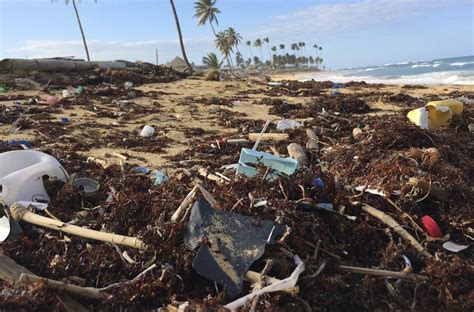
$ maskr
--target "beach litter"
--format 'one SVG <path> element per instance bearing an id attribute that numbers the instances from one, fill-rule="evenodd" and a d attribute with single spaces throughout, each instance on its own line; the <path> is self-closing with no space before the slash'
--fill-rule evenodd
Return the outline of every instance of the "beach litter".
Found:
<path id="1" fill-rule="evenodd" d="M 281 131 L 285 131 L 285 130 L 298 128 L 303 126 L 302 124 L 296 121 L 287 119 L 282 119 L 284 120 L 279 120 L 277 123 L 277 130 Z"/>
<path id="2" fill-rule="evenodd" d="M 408 112 L 407 116 L 410 121 L 418 126 L 423 129 L 435 129 L 441 126 L 446 125 L 452 116 L 461 114 L 463 110 L 463 102 L 456 100 L 444 100 L 442 101 L 435 101 L 427 103 L 425 106 Z"/>
<path id="3" fill-rule="evenodd" d="M 253 262 L 260 258 L 264 252 L 265 245 L 275 243 L 275 238 L 283 233 L 285 227 L 266 220 L 260 220 L 258 227 L 253 224 L 254 218 L 212 209 L 205 200 L 199 200 L 193 205 L 188 223 L 185 229 L 184 236 L 185 244 L 188 249 L 193 250 L 200 246 L 193 261 L 193 267 L 197 273 L 226 287 L 226 291 L 229 297 L 235 297 L 240 291 L 244 276 Z"/>
<path id="4" fill-rule="evenodd" d="M 30 146 L 52 157 L 66 172 L 77 172 L 94 181 L 93 197 L 50 173 L 37 179 L 50 199 L 35 203 L 30 194 L 21 201 L 2 206 L 0 217 L 0 283 L 4 295 L 0 310 L 31 310 L 65 306 L 65 295 L 93 310 L 223 309 L 303 311 L 310 309 L 345 310 L 416 310 L 430 305 L 461 311 L 470 310 L 470 268 L 473 263 L 471 243 L 472 230 L 470 148 L 473 111 L 469 104 L 438 131 L 426 131 L 407 121 L 405 113 L 418 103 L 442 99 L 436 93 L 425 94 L 421 86 L 415 102 L 404 87 L 394 93 L 384 86 L 354 82 L 346 84 L 343 95 L 330 96 L 331 82 L 285 82 L 285 86 L 265 87 L 266 82 L 244 84 L 238 90 L 231 81 L 207 83 L 198 76 L 179 83 L 176 89 L 158 83 L 180 79 L 172 70 L 143 63 L 132 71 L 99 69 L 84 72 L 36 73 L 24 77 L 40 81 L 50 94 L 83 85 L 82 94 L 64 99 L 54 106 L 27 100 L 41 97 L 16 91 L 0 95 L 0 123 L 5 131 L 14 124 L 14 130 L 0 145 L 0 156 L 23 148 L 20 144 L 9 144 L 17 130 Z M 239 111 L 257 94 L 263 99 L 255 105 L 265 105 L 280 120 L 304 120 L 304 126 L 280 131 L 272 121 L 230 110 L 232 102 L 240 101 Z M 184 244 L 188 229 L 203 210 L 204 221 L 197 224 L 209 234 L 192 233 L 194 250 Z M 390 106 L 402 109 L 381 117 L 370 106 L 381 98 L 390 100 Z M 135 129 L 155 120 L 160 120 L 160 134 L 142 138 Z M 237 251 L 258 239 L 242 259 L 226 251 L 227 259 L 220 251 L 233 245 Z M 438 232 L 424 226 L 425 214 L 438 223 Z M 202 82 L 223 93 L 217 99 Z M 31 271 L 8 275 L 12 266 Z M 216 259 L 225 264 L 246 264 L 241 267 L 216 265 Z M 69 116 L 75 122 L 61 123 L 60 116 Z M 457 91 L 447 96 L 457 98 L 465 92 Z M 125 90 L 125 81 L 133 82 L 133 88 Z M 85 238 L 75 234 L 90 229 Z M 194 208 L 201 201 L 209 207 Z M 39 225 L 24 220 L 42 221 Z M 14 88 L 13 77 L 7 85 Z M 168 154 L 168 146 L 177 151 Z M 6 168 L 0 161 L 0 171 Z M 245 226 L 238 224 L 243 217 Z"/>

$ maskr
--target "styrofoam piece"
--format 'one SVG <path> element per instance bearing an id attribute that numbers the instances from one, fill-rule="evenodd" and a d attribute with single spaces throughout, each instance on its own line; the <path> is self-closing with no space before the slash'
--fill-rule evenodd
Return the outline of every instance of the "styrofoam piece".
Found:
<path id="1" fill-rule="evenodd" d="M 145 137 L 150 137 L 154 134 L 155 130 L 154 128 L 148 125 L 145 125 L 140 133 L 140 136 Z"/>
<path id="2" fill-rule="evenodd" d="M 457 252 L 456 253 L 466 249 L 470 246 L 466 245 L 459 245 L 450 241 L 446 241 L 448 242 L 443 243 L 443 248 L 450 251 L 455 252 Z"/>

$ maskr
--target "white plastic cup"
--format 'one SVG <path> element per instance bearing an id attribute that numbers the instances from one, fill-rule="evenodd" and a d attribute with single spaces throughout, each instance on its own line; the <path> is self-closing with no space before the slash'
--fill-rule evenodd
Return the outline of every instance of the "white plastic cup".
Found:
<path id="1" fill-rule="evenodd" d="M 148 125 L 145 125 L 140 133 L 140 136 L 145 137 L 151 137 L 154 133 L 155 132 L 154 128 Z"/>

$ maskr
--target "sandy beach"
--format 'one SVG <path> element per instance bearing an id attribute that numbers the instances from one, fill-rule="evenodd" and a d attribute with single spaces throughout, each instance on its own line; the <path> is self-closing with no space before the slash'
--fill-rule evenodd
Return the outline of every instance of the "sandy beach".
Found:
<path id="1" fill-rule="evenodd" d="M 120 245 L 123 241 L 97 241 L 21 222 L 24 233 L 12 236 L 0 245 L 0 256 L 34 275 L 53 280 L 60 287 L 44 282 L 17 285 L 15 277 L 0 274 L 9 295 L 5 307 L 45 306 L 48 297 L 59 307 L 80 304 L 94 310 L 137 310 L 162 308 L 174 312 L 183 304 L 193 309 L 207 308 L 215 311 L 251 291 L 246 269 L 238 276 L 232 262 L 239 257 L 253 263 L 250 272 L 258 277 L 266 263 L 254 255 L 275 260 L 270 276 L 282 281 L 304 263 L 305 271 L 299 273 L 298 286 L 268 295 L 258 310 L 277 309 L 296 311 L 323 306 L 342 310 L 378 308 L 387 296 L 387 286 L 412 295 L 416 282 L 416 304 L 419 308 L 443 303 L 447 309 L 463 309 L 470 305 L 469 273 L 467 268 L 472 262 L 472 249 L 466 249 L 471 240 L 474 192 L 472 186 L 472 127 L 474 112 L 471 104 L 439 129 L 423 130 L 407 121 L 406 113 L 436 99 L 474 99 L 474 85 L 390 85 L 349 82 L 334 90 L 332 82 L 295 82 L 293 74 L 274 76 L 272 82 L 254 76 L 241 80 L 207 81 L 201 76 L 186 77 L 161 68 L 163 76 L 122 71 L 104 71 L 74 74 L 33 74 L 21 77 L 38 81 L 31 90 L 20 90 L 15 85 L 16 75 L 7 74 L 2 83 L 10 89 L 0 95 L 0 152 L 4 153 L 29 148 L 54 156 L 69 174 L 76 173 L 94 179 L 100 186 L 94 195 L 52 178 L 42 180 L 51 199 L 47 211 L 35 213 L 73 223 L 79 227 L 126 236 L 142 247 Z M 220 261 L 216 269 L 234 277 L 232 283 L 212 280 L 214 275 L 205 275 L 197 262 L 196 250 L 183 243 L 183 231 L 189 227 L 190 213 L 199 207 L 184 200 L 199 187 L 203 188 L 191 201 L 201 198 L 214 205 L 216 213 L 231 213 L 218 222 L 216 231 L 201 248 L 210 248 L 213 261 Z M 264 132 L 281 140 L 263 139 L 256 149 L 269 157 L 296 163 L 299 169 L 287 175 L 257 162 L 254 177 L 236 173 L 235 167 L 244 148 L 252 149 L 251 133 L 261 133 L 267 120 L 271 121 Z M 278 241 L 272 244 L 266 232 L 263 244 L 247 246 L 249 238 L 234 240 L 241 227 L 233 228 L 234 219 L 251 224 L 272 222 L 287 229 Z M 75 293 L 73 302 L 60 291 L 64 281 L 73 284 Z M 277 130 L 277 122 L 284 118 L 298 123 L 295 129 Z M 435 231 L 425 225 L 427 213 L 441 226 Z M 148 137 L 139 136 L 145 124 L 154 128 L 154 134 Z M 455 254 L 443 244 L 449 241 L 464 250 Z M 55 96 L 60 100 L 52 106 L 45 102 Z M 229 296 L 227 285 L 236 285 L 234 293 Z M 248 225 L 249 230 L 261 231 L 264 227 Z M 74 94 L 80 82 L 85 91 Z M 276 181 L 267 179 L 269 173 L 277 176 Z M 63 99 L 63 90 L 73 95 Z M 224 260 L 221 252 L 231 253 Z M 411 302 L 400 303 L 406 308 Z"/>

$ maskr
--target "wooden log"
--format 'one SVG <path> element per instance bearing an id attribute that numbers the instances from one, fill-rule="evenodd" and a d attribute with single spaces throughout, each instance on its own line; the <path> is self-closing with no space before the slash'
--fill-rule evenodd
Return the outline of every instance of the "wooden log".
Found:
<path id="1" fill-rule="evenodd" d="M 109 296 L 105 293 L 101 292 L 99 289 L 91 287 L 83 287 L 51 279 L 45 278 L 40 277 L 35 275 L 26 273 L 22 273 L 19 279 L 20 283 L 24 284 L 28 284 L 35 283 L 39 281 L 44 280 L 51 288 L 58 289 L 63 289 L 67 292 L 71 294 L 89 298 L 96 299 L 104 299 Z"/>
<path id="2" fill-rule="evenodd" d="M 35 275 L 33 273 L 24 267 L 18 264 L 13 260 L 4 254 L 0 253 L 0 279 L 4 280 L 11 284 L 16 285 L 20 284 L 20 276 L 23 274 Z M 59 296 L 61 300 L 64 304 L 67 311 L 76 312 L 87 312 L 88 310 L 82 305 L 70 297 L 66 294 L 60 294 Z"/>
<path id="3" fill-rule="evenodd" d="M 248 137 L 250 141 L 256 142 L 260 136 L 260 141 L 280 141 L 287 140 L 289 139 L 289 135 L 285 133 L 262 133 L 264 134 L 256 133 L 249 133 Z"/>
<path id="4" fill-rule="evenodd" d="M 116 234 L 97 231 L 92 230 L 68 224 L 58 220 L 41 216 L 31 212 L 26 208 L 18 204 L 13 204 L 10 208 L 12 218 L 18 221 L 22 221 L 55 230 L 79 236 L 85 238 L 108 242 L 110 242 L 143 250 L 145 249 L 145 244 L 139 239 L 135 237 L 130 237 Z"/>
<path id="5" fill-rule="evenodd" d="M 306 153 L 303 147 L 300 145 L 296 143 L 292 143 L 287 146 L 287 149 L 290 157 L 296 160 L 305 165 L 308 163 L 308 159 L 306 155 Z"/>

